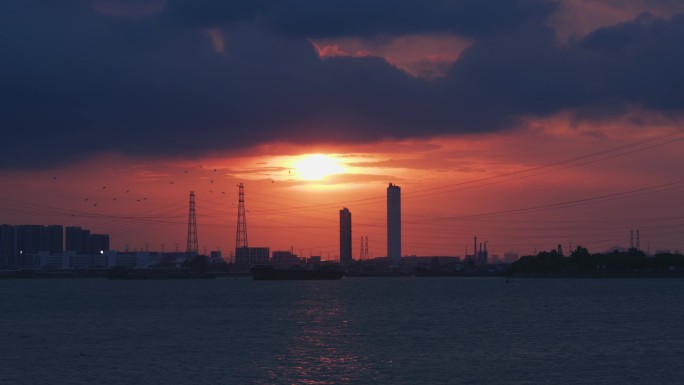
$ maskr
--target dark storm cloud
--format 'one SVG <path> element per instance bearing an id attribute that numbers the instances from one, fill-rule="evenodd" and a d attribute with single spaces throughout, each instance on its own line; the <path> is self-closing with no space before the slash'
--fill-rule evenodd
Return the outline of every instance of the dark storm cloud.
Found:
<path id="1" fill-rule="evenodd" d="M 596 65 L 591 72 L 592 80 L 602 87 L 593 90 L 593 101 L 598 104 L 613 100 L 642 105 L 652 109 L 678 111 L 684 109 L 684 75 L 682 71 L 684 64 L 684 52 L 681 48 L 684 43 L 684 14 L 675 15 L 669 21 L 654 17 L 648 14 L 643 14 L 634 21 L 598 30 L 576 44 L 577 57 L 592 60 Z"/>
<path id="2" fill-rule="evenodd" d="M 166 14 L 175 21 L 193 25 L 218 25 L 252 21 L 281 33 L 307 38 L 351 36 L 397 35 L 432 32 L 449 32 L 465 35 L 485 35 L 512 30 L 521 25 L 543 21 L 558 8 L 555 2 L 544 0 L 448 0 L 444 1 L 406 0 L 291 0 L 287 1 L 273 0 L 228 1 L 220 0 L 170 0 Z"/>
<path id="3" fill-rule="evenodd" d="M 553 31 L 541 28 L 521 30 L 515 34 L 482 39 L 464 52 L 444 81 L 468 116 L 481 127 L 505 125 L 523 115 L 543 116 L 566 110 L 573 110 L 577 118 L 613 117 L 625 112 L 629 107 L 644 107 L 662 112 L 680 114 L 684 108 L 684 73 L 680 70 L 684 64 L 684 53 L 680 48 L 684 42 L 684 15 L 675 15 L 668 21 L 645 14 L 633 21 L 598 30 L 583 39 L 561 46 L 556 43 Z M 476 111 L 476 115 L 468 115 L 469 111 Z"/>
<path id="4" fill-rule="evenodd" d="M 583 39 L 559 47 L 553 31 L 533 22 L 504 33 L 478 37 L 444 77 L 431 81 L 414 78 L 378 57 L 340 57 L 321 60 L 307 39 L 266 30 L 253 23 L 239 23 L 213 32 L 225 41 L 225 52 L 217 52 L 208 32 L 212 25 L 194 26 L 179 24 L 161 13 L 140 18 L 118 17 L 94 11 L 83 3 L 5 1 L 0 6 L 0 95 L 2 136 L 0 155 L 7 166 L 52 166 L 110 150 L 137 155 L 189 157 L 242 149 L 266 142 L 319 143 L 356 143 L 385 139 L 401 139 L 493 131 L 515 127 L 522 116 L 543 116 L 572 109 L 583 117 L 608 116 L 633 105 L 678 114 L 684 107 L 684 52 L 684 15 L 667 20 L 644 16 L 636 20 L 594 32 Z"/>

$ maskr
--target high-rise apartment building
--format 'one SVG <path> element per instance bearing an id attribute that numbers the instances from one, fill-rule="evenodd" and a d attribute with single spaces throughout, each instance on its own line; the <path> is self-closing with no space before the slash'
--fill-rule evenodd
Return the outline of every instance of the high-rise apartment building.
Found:
<path id="1" fill-rule="evenodd" d="M 60 254 L 63 250 L 63 227 L 60 225 L 45 226 L 41 225 L 20 225 L 14 226 L 16 237 L 16 249 L 24 254 L 34 254 L 43 251 L 52 254 Z"/>
<path id="2" fill-rule="evenodd" d="M 45 243 L 50 254 L 61 254 L 64 250 L 64 229 L 62 225 L 50 225 L 46 226 L 45 233 Z"/>
<path id="3" fill-rule="evenodd" d="M 97 254 L 101 252 L 109 250 L 109 234 L 91 234 L 89 241 L 89 250 L 91 254 Z"/>
<path id="4" fill-rule="evenodd" d="M 90 230 L 85 230 L 80 227 L 66 227 L 66 251 L 73 251 L 79 255 L 90 255 L 90 240 L 91 234 Z"/>
<path id="5" fill-rule="evenodd" d="M 16 240 L 14 228 L 13 226 L 5 224 L 1 224 L 0 227 L 0 268 L 15 268 L 17 263 L 16 258 L 16 248 L 15 244 Z"/>

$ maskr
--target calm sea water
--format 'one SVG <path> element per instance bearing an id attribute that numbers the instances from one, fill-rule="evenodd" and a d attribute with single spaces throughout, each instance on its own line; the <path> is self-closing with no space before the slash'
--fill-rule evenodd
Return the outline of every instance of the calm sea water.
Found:
<path id="1" fill-rule="evenodd" d="M 102 279 L 64 280 L 0 280 L 0 384 L 482 384 L 684 384 L 684 280 L 605 280 L 519 279 L 508 282 L 501 278 L 345 278 L 339 281 L 256 282 L 246 278 L 203 281 L 111 281 Z"/>

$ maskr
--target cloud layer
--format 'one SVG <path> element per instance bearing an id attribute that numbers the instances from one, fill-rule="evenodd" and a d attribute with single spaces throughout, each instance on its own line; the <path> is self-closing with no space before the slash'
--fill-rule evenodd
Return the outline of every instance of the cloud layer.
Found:
<path id="1" fill-rule="evenodd" d="M 451 32 L 456 34 L 480 36 L 507 32 L 527 23 L 538 23 L 553 13 L 558 6 L 553 2 L 536 0 L 511 0 L 503 1 L 461 0 L 439 1 L 405 0 L 392 1 L 382 0 L 292 0 L 286 2 L 275 0 L 234 1 L 208 0 L 171 0 L 165 13 L 172 21 L 196 26 L 215 25 L 228 25 L 243 22 L 254 22 L 277 33 L 307 38 L 385 35 L 400 35 L 430 32 Z"/>
<path id="2" fill-rule="evenodd" d="M 619 116 L 634 106 L 678 117 L 684 108 L 684 50 L 684 14 L 661 17 L 645 14 L 633 20 L 600 29 L 562 45 L 547 21 L 560 7 L 550 1 L 482 1 L 466 0 L 426 4 L 416 1 L 287 2 L 288 8 L 277 1 L 232 2 L 216 1 L 151 1 L 145 7 L 122 1 L 68 2 L 10 0 L 0 3 L 0 49 L 4 55 L 0 73 L 0 124 L 3 128 L 0 155 L 8 165 L 39 168 L 74 161 L 100 152 L 118 152 L 135 155 L 192 157 L 241 150 L 268 142 L 315 143 L 345 143 L 487 132 L 516 128 L 522 118 L 543 117 L 571 110 L 577 118 L 592 119 Z M 320 58 L 309 38 L 368 37 L 445 33 L 468 37 L 472 42 L 443 76 L 429 80 L 413 76 L 377 56 Z"/>

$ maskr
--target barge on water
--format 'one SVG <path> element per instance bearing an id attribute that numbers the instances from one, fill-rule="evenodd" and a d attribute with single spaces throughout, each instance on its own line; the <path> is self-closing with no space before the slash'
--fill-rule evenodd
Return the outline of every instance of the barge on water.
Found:
<path id="1" fill-rule="evenodd" d="M 256 265 L 249 270 L 254 280 L 336 280 L 341 279 L 344 275 L 344 271 L 338 269 L 333 267 L 329 267 L 325 266 L 320 268 L 312 269 L 295 268 L 285 269 L 280 269 L 267 265 Z"/>

